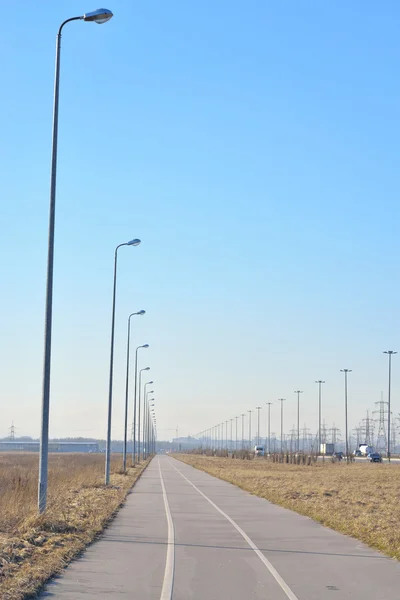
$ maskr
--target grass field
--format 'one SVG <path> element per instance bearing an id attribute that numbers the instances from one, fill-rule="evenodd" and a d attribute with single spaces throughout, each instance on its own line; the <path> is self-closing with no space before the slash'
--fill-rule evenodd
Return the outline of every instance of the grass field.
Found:
<path id="1" fill-rule="evenodd" d="M 106 488 L 103 484 L 104 474 L 104 455 L 88 454 L 51 454 L 49 465 L 49 486 L 48 507 L 45 516 L 37 516 L 38 455 L 0 453 L 0 599 L 5 600 L 18 600 L 31 597 L 41 585 L 64 566 L 100 533 L 124 500 L 128 491 L 142 471 L 144 467 L 129 469 L 126 475 L 121 472 L 121 456 L 113 456 L 111 467 L 111 486 Z"/>
<path id="2" fill-rule="evenodd" d="M 400 466 L 381 464 L 335 464 L 328 462 L 311 466 L 302 466 L 274 463 L 264 459 L 246 460 L 210 457 L 188 454 L 175 455 L 175 457 L 184 462 L 259 496 L 309 517 L 336 530 L 354 537 L 370 545 L 395 558 L 400 559 Z"/>

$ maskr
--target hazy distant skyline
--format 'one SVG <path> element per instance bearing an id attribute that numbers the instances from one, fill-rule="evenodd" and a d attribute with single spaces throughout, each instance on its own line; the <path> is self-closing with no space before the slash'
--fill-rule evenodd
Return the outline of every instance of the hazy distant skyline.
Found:
<path id="1" fill-rule="evenodd" d="M 129 313 L 145 308 L 147 315 L 133 319 L 132 345 L 150 344 L 140 355 L 140 367 L 150 365 L 149 379 L 154 381 L 159 438 L 193 434 L 271 400 L 272 431 L 280 432 L 278 397 L 285 397 L 285 432 L 296 422 L 296 389 L 301 389 L 301 423 L 316 431 L 318 390 L 314 380 L 323 379 L 323 419 L 344 431 L 343 367 L 354 370 L 349 376 L 349 425 L 351 430 L 387 391 L 387 359 L 383 350 L 400 350 L 398 254 L 399 129 L 399 6 L 391 0 L 318 3 L 243 1 L 142 3 L 114 0 L 108 6 L 116 16 L 104 26 L 74 21 L 65 28 L 62 41 L 50 436 L 105 437 L 114 246 L 137 236 L 143 242 L 138 248 L 120 248 L 118 274 L 113 439 L 123 438 L 126 324 Z M 39 436 L 43 348 L 43 331 L 55 37 L 62 20 L 96 8 L 76 1 L 43 2 L 38 6 L 25 0 L 2 7 L 5 28 L 0 42 L 4 57 L 1 108 L 4 117 L 1 143 L 3 214 L 0 261 L 3 284 L 0 301 L 1 345 L 1 405 L 0 436 L 5 436 L 13 420 L 19 435 Z M 396 417 L 400 411 L 400 355 L 393 358 L 392 408 Z"/>

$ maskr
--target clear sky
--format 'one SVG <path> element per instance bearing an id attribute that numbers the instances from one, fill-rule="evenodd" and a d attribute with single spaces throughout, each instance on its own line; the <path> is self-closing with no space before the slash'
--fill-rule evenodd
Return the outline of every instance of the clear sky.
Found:
<path id="1" fill-rule="evenodd" d="M 147 1 L 112 0 L 113 19 L 103 26 L 76 21 L 65 26 L 62 48 L 56 238 L 51 416 L 50 436 L 105 436 L 114 247 L 136 236 L 143 241 L 138 248 L 122 248 L 119 257 L 113 437 L 122 439 L 126 329 L 128 313 L 144 308 L 147 316 L 134 318 L 133 344 L 151 344 L 141 355 L 141 367 L 152 367 L 160 438 L 172 437 L 177 424 L 181 435 L 192 434 L 272 400 L 272 431 L 279 431 L 278 397 L 285 397 L 285 431 L 296 421 L 295 389 L 303 389 L 301 422 L 315 431 L 317 422 L 317 379 L 324 379 L 323 418 L 344 430 L 342 368 L 349 368 L 349 417 L 352 428 L 387 390 L 387 349 L 399 350 L 399 207 L 400 5 L 396 0 L 280 1 L 253 0 Z M 75 1 L 23 1 L 2 5 L 2 63 L 1 126 L 2 204 L 0 327 L 1 412 L 0 436 L 6 435 L 13 419 L 18 435 L 39 436 L 55 38 L 60 22 L 98 7 Z M 400 413 L 400 357 L 393 358 L 393 410 Z"/>

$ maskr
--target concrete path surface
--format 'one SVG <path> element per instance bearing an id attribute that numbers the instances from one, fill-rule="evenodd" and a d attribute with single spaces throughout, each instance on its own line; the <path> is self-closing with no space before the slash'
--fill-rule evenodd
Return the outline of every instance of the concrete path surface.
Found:
<path id="1" fill-rule="evenodd" d="M 82 557 L 71 564 L 62 575 L 48 585 L 41 598 L 67 600 L 88 600 L 93 598 L 150 600 L 400 600 L 400 564 L 372 550 L 358 541 L 328 529 L 307 518 L 275 505 L 169 457 L 161 456 L 154 459 L 140 479 L 116 518 L 98 542 L 89 547 Z"/>

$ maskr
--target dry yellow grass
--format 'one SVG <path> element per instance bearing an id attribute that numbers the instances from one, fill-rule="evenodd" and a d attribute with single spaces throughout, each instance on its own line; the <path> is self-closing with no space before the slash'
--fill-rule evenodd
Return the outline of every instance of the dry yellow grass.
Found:
<path id="1" fill-rule="evenodd" d="M 130 489 L 143 470 L 144 466 L 129 469 L 127 474 L 121 473 L 121 456 L 113 456 L 111 468 L 111 486 L 106 488 L 103 484 L 104 472 L 104 455 L 80 454 L 50 455 L 48 508 L 44 516 L 38 516 L 36 507 L 37 497 L 38 455 L 0 453 L 0 599 L 5 600 L 20 600 L 34 596 L 43 583 L 62 568 L 101 532 L 121 505 Z"/>
<path id="2" fill-rule="evenodd" d="M 197 455 L 174 455 L 182 461 L 219 478 L 234 484 L 254 494 L 314 519 L 327 526 L 358 539 L 374 547 L 395 558 L 400 559 L 400 466 L 380 464 L 333 464 L 328 462 L 310 467 L 275 463 L 263 459 L 249 460 L 209 457 Z"/>

